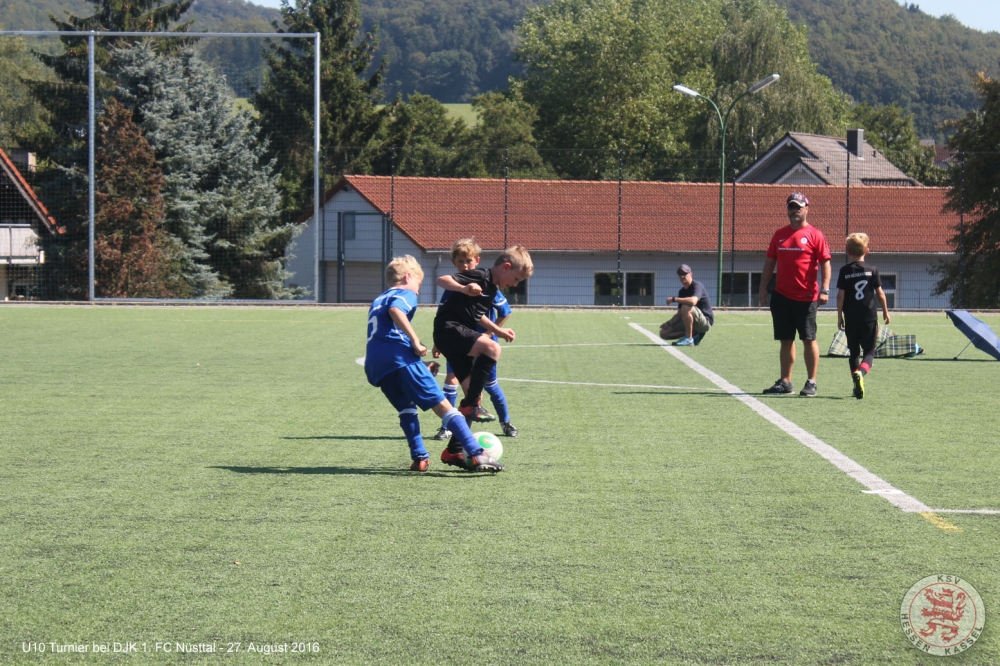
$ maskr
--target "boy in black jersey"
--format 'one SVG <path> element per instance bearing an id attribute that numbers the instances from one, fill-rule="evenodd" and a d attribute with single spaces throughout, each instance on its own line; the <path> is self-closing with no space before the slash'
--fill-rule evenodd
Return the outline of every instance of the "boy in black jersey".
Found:
<path id="1" fill-rule="evenodd" d="M 438 286 L 450 292 L 449 297 L 440 306 L 435 317 L 433 334 L 434 346 L 449 362 L 454 373 L 465 390 L 465 396 L 458 406 L 459 411 L 470 420 L 473 416 L 481 398 L 484 387 L 500 356 L 501 350 L 499 343 L 492 339 L 493 334 L 510 342 L 515 336 L 513 329 L 497 326 L 488 315 L 498 291 L 515 286 L 533 273 L 533 263 L 527 250 L 520 246 L 513 246 L 504 251 L 489 270 L 480 268 L 440 277 L 437 282 Z M 459 452 L 451 442 L 440 458 L 444 463 L 462 466 Z M 479 326 L 486 332 L 478 331 Z"/>
<path id="2" fill-rule="evenodd" d="M 863 263 L 868 252 L 869 238 L 865 233 L 853 233 L 847 237 L 847 252 L 851 261 L 841 268 L 837 281 L 838 295 L 837 300 L 838 328 L 845 331 L 850 356 L 849 361 L 854 386 L 853 394 L 856 399 L 864 398 L 864 377 L 869 371 L 873 362 L 878 333 L 878 315 L 875 298 L 879 300 L 886 326 L 891 322 L 878 270 L 875 266 Z"/>

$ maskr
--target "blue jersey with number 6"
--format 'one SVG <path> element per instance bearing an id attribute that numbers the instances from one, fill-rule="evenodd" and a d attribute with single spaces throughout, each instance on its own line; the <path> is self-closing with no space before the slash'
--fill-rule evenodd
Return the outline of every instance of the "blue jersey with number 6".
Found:
<path id="1" fill-rule="evenodd" d="M 392 307 L 401 310 L 411 322 L 417 309 L 418 297 L 416 293 L 407 289 L 391 288 L 374 300 L 369 310 L 365 364 L 366 377 L 371 385 L 378 386 L 383 377 L 396 370 L 411 364 L 421 362 L 421 358 L 412 350 L 410 337 L 398 328 L 388 312 Z"/>

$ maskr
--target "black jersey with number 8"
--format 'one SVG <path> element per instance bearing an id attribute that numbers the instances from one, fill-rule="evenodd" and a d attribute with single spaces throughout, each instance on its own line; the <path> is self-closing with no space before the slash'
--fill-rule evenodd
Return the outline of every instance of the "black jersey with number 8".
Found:
<path id="1" fill-rule="evenodd" d="M 878 307 L 875 295 L 877 288 L 881 287 L 881 281 L 877 267 L 861 262 L 851 262 L 840 269 L 836 287 L 844 292 L 843 310 L 845 318 L 857 321 L 876 321 L 878 317 Z"/>

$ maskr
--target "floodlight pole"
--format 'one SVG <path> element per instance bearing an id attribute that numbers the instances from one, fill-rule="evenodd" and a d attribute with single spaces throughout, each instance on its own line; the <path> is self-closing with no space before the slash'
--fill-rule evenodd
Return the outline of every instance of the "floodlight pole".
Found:
<path id="1" fill-rule="evenodd" d="M 754 94 L 762 90 L 779 79 L 781 75 L 774 73 L 757 82 L 733 100 L 723 116 L 717 104 L 711 99 L 690 88 L 679 84 L 672 86 L 674 90 L 687 96 L 699 98 L 709 103 L 716 112 L 720 125 L 720 158 L 718 242 L 717 273 L 717 292 L 716 305 L 722 306 L 723 243 L 724 235 L 724 198 L 725 176 L 725 149 L 726 129 L 731 112 L 739 101 L 748 94 Z"/>

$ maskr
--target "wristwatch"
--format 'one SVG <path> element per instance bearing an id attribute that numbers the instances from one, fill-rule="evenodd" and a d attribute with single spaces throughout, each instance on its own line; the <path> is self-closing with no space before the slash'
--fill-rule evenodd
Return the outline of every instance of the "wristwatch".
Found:
<path id="1" fill-rule="evenodd" d="M 820 292 L 820 294 L 825 295 L 829 295 L 830 292 L 829 289 L 821 289 Z"/>

